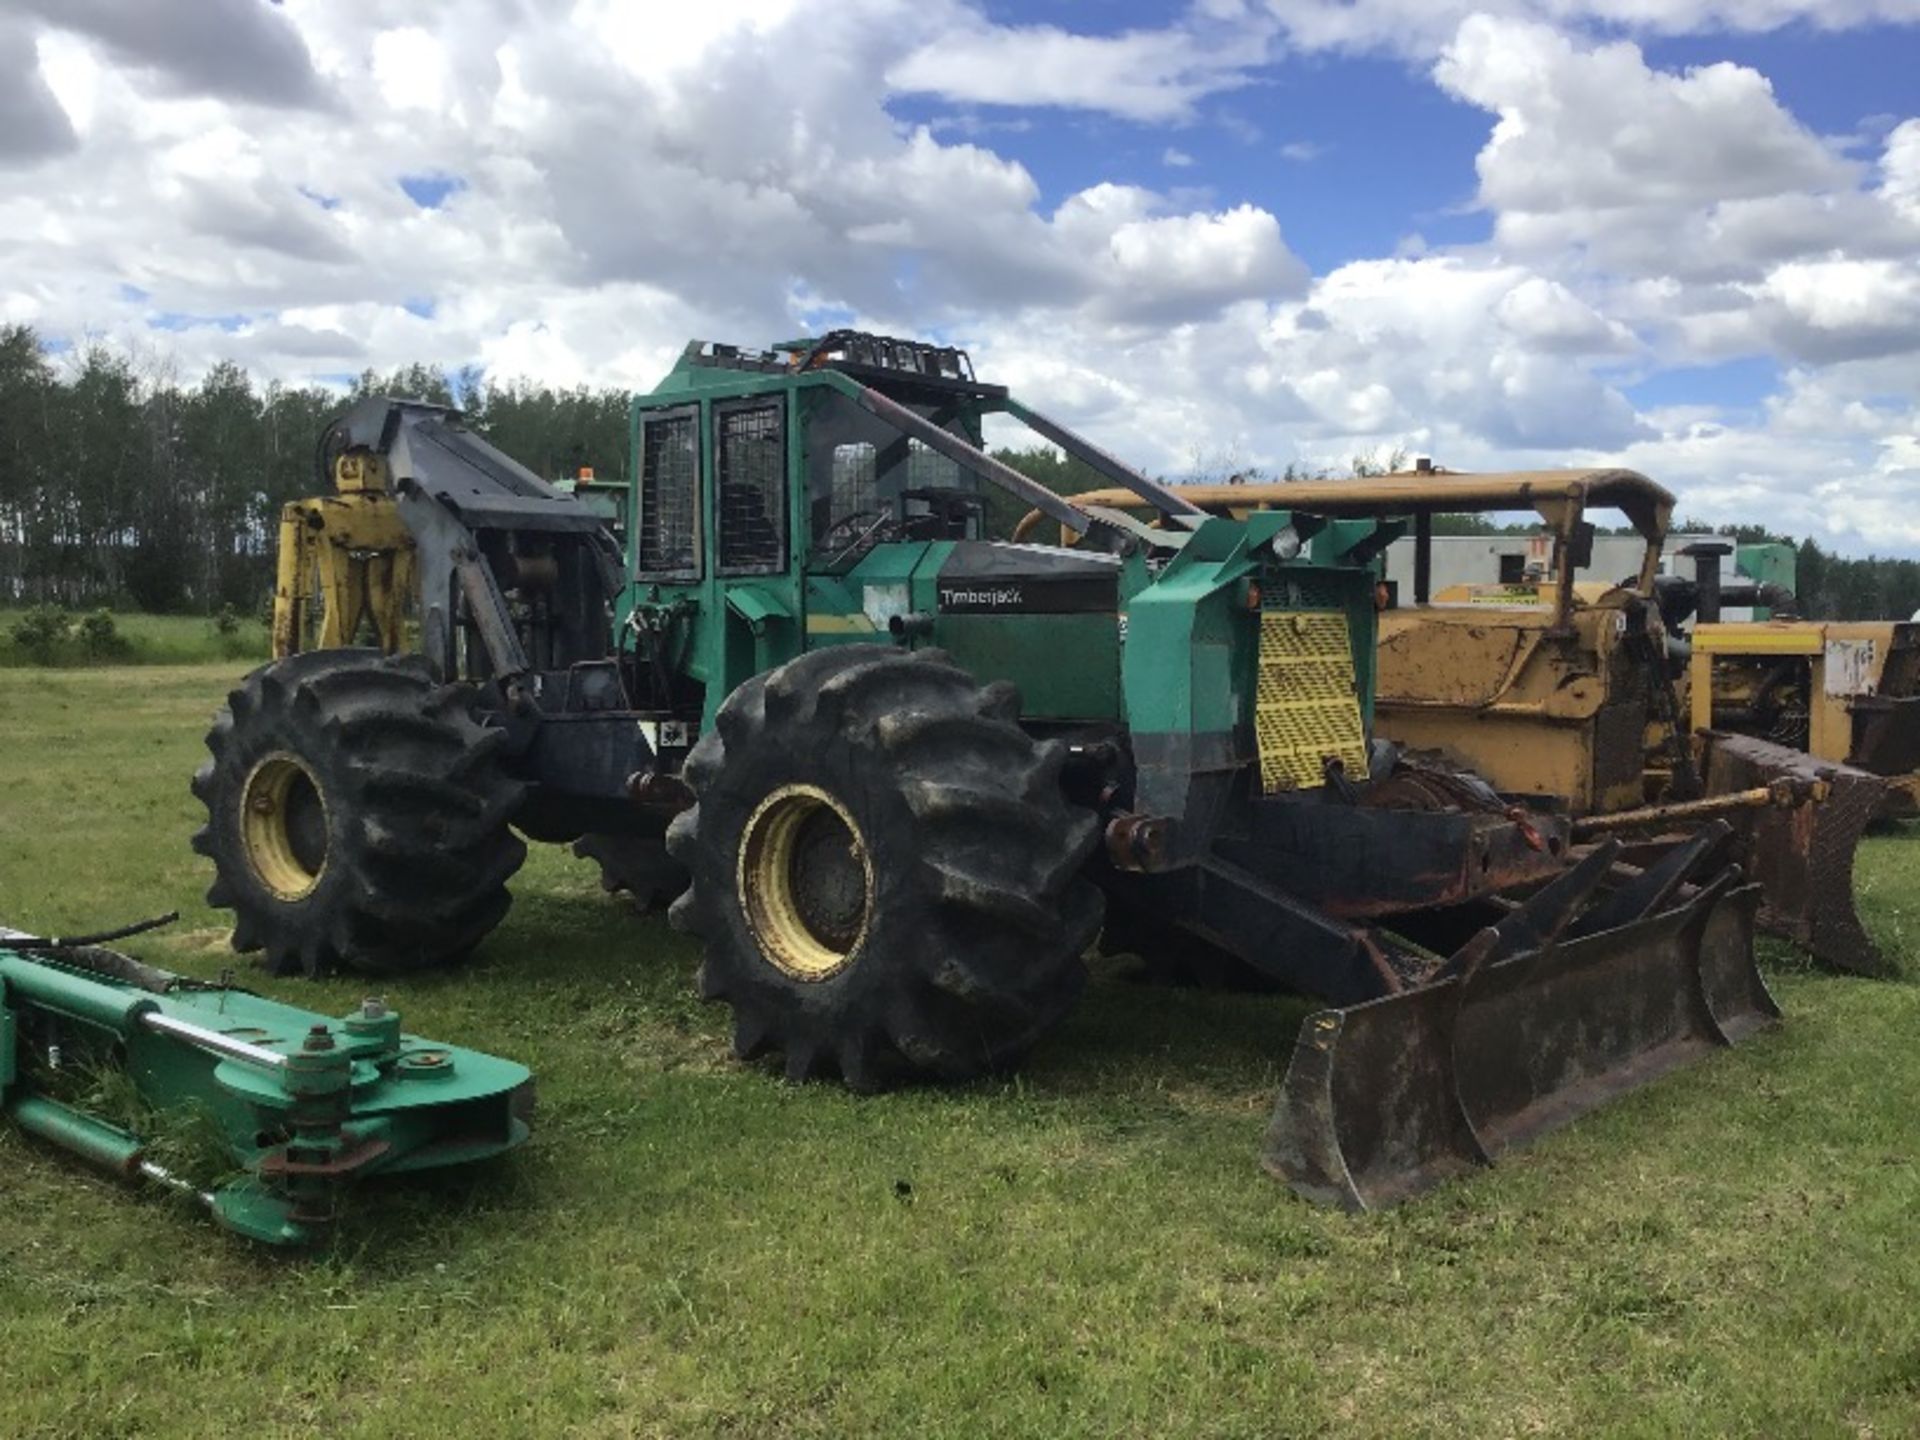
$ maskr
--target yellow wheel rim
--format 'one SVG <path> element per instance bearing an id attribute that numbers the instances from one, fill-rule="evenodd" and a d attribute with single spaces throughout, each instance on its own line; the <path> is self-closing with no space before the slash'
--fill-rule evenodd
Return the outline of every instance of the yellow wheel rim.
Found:
<path id="1" fill-rule="evenodd" d="M 280 751 L 263 759 L 250 771 L 241 798 L 240 831 L 247 863 L 260 883 L 283 901 L 304 900 L 317 887 L 326 867 L 326 812 L 323 792 L 307 767 L 294 756 Z"/>
<path id="2" fill-rule="evenodd" d="M 765 958 L 784 974 L 809 983 L 829 979 L 855 962 L 866 937 L 874 893 L 873 871 L 865 840 L 848 809 L 826 791 L 813 785 L 795 784 L 779 788 L 761 802 L 747 823 L 739 852 L 737 883 L 742 906 Z"/>

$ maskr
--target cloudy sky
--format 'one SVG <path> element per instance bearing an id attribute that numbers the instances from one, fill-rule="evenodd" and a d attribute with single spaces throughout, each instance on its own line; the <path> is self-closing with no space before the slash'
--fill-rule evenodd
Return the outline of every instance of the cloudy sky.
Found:
<path id="1" fill-rule="evenodd" d="M 1457 468 L 1622 461 L 1669 483 L 1692 516 L 1765 522 L 1857 552 L 1920 554 L 1920 0 L 576 0 L 8 0 L 0 9 L 0 321 L 29 321 L 57 348 L 100 336 L 173 358 L 188 377 L 222 356 L 288 381 L 326 380 L 418 359 L 568 383 L 650 385 L 690 336 L 762 344 L 842 323 L 966 344 L 980 369 L 1157 472 L 1326 462 L 1397 445 Z"/>

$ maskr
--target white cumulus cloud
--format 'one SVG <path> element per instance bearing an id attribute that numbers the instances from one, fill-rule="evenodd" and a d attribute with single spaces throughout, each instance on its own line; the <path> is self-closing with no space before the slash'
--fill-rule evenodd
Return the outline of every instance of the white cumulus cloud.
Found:
<path id="1" fill-rule="evenodd" d="M 97 335 L 167 355 L 189 377 L 220 358 L 290 381 L 422 360 L 576 383 L 647 386 L 692 336 L 761 343 L 844 322 L 970 344 L 979 368 L 1156 471 L 1330 463 L 1399 443 L 1462 469 L 1599 460 L 1642 464 L 1710 519 L 1761 519 L 1849 542 L 1919 548 L 1920 115 L 1891 116 L 1882 141 L 1844 146 L 1816 133 L 1751 66 L 1662 70 L 1637 45 L 1640 35 L 1920 19 L 1918 0 L 1196 0 L 1153 29 L 1084 35 L 1067 26 L 997 24 L 974 0 L 710 0 L 697 8 L 591 0 L 557 8 L 497 0 L 153 0 L 22 0 L 0 25 L 0 315 L 69 341 Z M 1286 239 L 1299 220 L 1268 188 L 1296 162 L 1346 154 L 1343 134 L 1273 127 L 1257 181 L 1218 171 L 1198 127 L 1241 125 L 1214 97 L 1264 82 L 1301 51 L 1386 50 L 1412 59 L 1407 74 L 1483 112 L 1486 141 L 1452 181 L 1484 219 L 1484 239 L 1337 257 L 1312 274 Z M 1069 191 L 1045 190 L 1021 158 L 1025 114 L 1006 107 L 1052 107 L 1088 146 Z M 1744 404 L 1701 399 L 1668 378 L 1732 361 L 1781 378 Z M 1112 135 L 1151 171 L 1206 190 L 1143 184 Z"/>

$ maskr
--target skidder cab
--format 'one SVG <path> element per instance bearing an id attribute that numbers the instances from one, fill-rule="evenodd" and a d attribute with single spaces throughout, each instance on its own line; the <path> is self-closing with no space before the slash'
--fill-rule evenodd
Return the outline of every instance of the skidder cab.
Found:
<path id="1" fill-rule="evenodd" d="M 1216 517 L 974 375 L 964 352 L 840 331 L 760 353 L 697 343 L 635 411 L 633 517 L 602 650 L 554 671 L 486 631 L 493 593 L 511 625 L 592 599 L 563 589 L 539 611 L 523 575 L 440 519 L 510 529 L 519 504 L 474 507 L 455 483 L 413 543 L 453 550 L 447 626 L 486 667 L 459 673 L 429 653 L 434 700 L 480 733 L 425 786 L 405 787 L 407 810 L 341 784 L 321 805 L 341 849 L 442 813 L 477 855 L 482 827 L 566 837 L 678 894 L 671 916 L 703 942 L 702 993 L 732 1007 L 738 1054 L 779 1053 L 790 1078 L 836 1077 L 861 1090 L 912 1078 L 961 1079 L 1010 1067 L 1070 1011 L 1095 941 L 1215 976 L 1267 979 L 1349 1007 L 1310 1020 L 1269 1143 L 1269 1163 L 1303 1192 L 1357 1206 L 1397 1197 L 1569 1117 L 1774 1014 L 1751 963 L 1752 896 L 1708 842 L 1629 868 L 1614 841 L 1579 847 L 1564 816 L 1514 806 L 1467 771 L 1416 764 L 1375 735 L 1375 558 L 1401 527 L 1299 507 Z M 995 414 L 1020 423 L 1118 487 L 1120 506 L 1062 497 L 987 453 L 983 425 Z M 433 736 L 412 719 L 356 728 L 348 775 L 380 770 Z M 360 867 L 392 928 L 431 941 L 440 911 L 410 911 L 395 867 Z M 247 751 L 302 753 L 293 731 L 315 697 L 249 735 Z M 223 899 L 255 895 L 241 849 L 212 837 Z M 1030 508 L 1077 543 L 1043 546 L 998 539 Z M 355 695 L 410 663 L 343 651 Z M 348 922 L 327 964 L 392 964 Z M 469 492 L 519 468 L 496 455 L 473 465 Z M 413 483 L 394 443 L 377 440 L 397 488 Z M 297 904 L 324 934 L 332 922 L 318 889 Z M 202 783 L 219 830 L 225 785 Z M 314 656 L 269 665 L 255 687 Z M 419 421 L 395 403 L 397 435 Z M 442 953 L 477 939 L 470 923 Z"/>

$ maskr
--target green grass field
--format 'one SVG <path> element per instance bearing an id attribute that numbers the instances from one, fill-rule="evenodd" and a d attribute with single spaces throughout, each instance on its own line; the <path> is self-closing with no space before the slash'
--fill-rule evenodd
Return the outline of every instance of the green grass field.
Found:
<path id="1" fill-rule="evenodd" d="M 1287 1000 L 1149 990 L 1103 970 L 1078 1014 L 1015 1082 L 855 1099 L 827 1086 L 795 1088 L 728 1058 L 726 1016 L 693 997 L 691 946 L 658 919 L 634 919 L 558 848 L 536 847 L 507 922 L 464 973 L 391 987 L 412 1029 L 523 1059 L 538 1073 L 542 1107 L 532 1145 L 482 1175 L 393 1188 L 326 1253 L 300 1260 L 253 1250 L 170 1205 L 131 1194 L 10 1131 L 0 1132 L 0 1358 L 6 1435 L 277 1435 L 1044 1436 L 1526 1434 L 1885 1436 L 1920 1434 L 1920 987 L 1814 974 L 1769 951 L 1787 1026 L 1632 1097 L 1494 1170 L 1385 1215 L 1362 1219 L 1308 1208 L 1258 1172 L 1254 1154 L 1304 1005 Z M 201 976 L 232 962 L 188 842 L 201 731 L 236 667 L 41 672 L 0 680 L 0 920 L 54 929 L 98 926 L 180 906 L 180 926 L 127 948 Z M 1861 906 L 1882 942 L 1910 958 L 1920 937 L 1920 831 L 1871 841 L 1860 859 Z M 360 987 L 254 979 L 258 988 L 323 1010 L 344 1011 Z"/>

